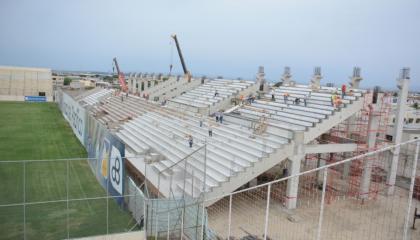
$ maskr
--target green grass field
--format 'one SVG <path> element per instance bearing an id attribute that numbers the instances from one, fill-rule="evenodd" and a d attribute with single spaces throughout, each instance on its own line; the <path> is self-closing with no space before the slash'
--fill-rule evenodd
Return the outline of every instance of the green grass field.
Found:
<path id="1" fill-rule="evenodd" d="M 70 161 L 67 165 L 67 161 L 42 162 L 38 161 L 25 163 L 26 180 L 23 181 L 24 166 L 23 162 L 13 163 L 6 163 L 5 160 L 26 160 L 84 158 L 88 155 L 84 148 L 79 142 L 55 103 L 44 103 L 0 102 L 0 204 L 8 204 L 23 203 L 25 190 L 26 203 L 60 200 L 65 200 L 67 196 L 66 181 L 68 177 L 68 194 L 70 199 L 78 198 L 107 196 L 105 190 L 99 185 L 86 160 Z M 103 234 L 107 232 L 106 224 L 107 202 L 104 198 L 99 200 L 85 200 L 69 202 L 67 207 L 67 201 L 27 205 L 24 212 L 24 206 L 0 207 L 0 239 L 23 239 L 24 221 L 24 213 L 26 216 L 26 239 L 66 239 L 68 229 L 70 238 Z M 135 222 L 128 213 L 120 209 L 113 199 L 109 199 L 109 232 L 117 232 L 126 231 L 132 227 Z"/>

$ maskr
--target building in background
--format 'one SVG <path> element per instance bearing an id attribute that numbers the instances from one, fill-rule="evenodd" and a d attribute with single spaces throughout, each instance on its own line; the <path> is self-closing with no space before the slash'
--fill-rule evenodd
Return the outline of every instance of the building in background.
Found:
<path id="1" fill-rule="evenodd" d="M 15 66 L 0 66 L 0 100 L 15 101 L 30 101 L 31 99 L 35 101 L 53 101 L 53 89 L 52 76 L 51 69 L 43 68 L 13 67 Z"/>
<path id="2" fill-rule="evenodd" d="M 60 88 L 64 86 L 64 76 L 56 75 L 53 74 L 52 79 L 54 91 L 55 90 L 58 88 Z"/>

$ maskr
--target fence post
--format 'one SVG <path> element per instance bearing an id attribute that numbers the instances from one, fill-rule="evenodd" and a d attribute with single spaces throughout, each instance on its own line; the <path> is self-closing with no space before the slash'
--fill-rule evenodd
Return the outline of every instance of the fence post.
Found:
<path id="1" fill-rule="evenodd" d="M 204 229 L 205 221 L 205 202 L 204 198 L 205 200 L 204 196 L 205 196 L 203 193 L 202 209 L 202 218 L 201 227 L 202 225 L 201 238 L 199 239 L 204 240 L 204 235 L 205 227 Z"/>
<path id="2" fill-rule="evenodd" d="M 184 222 L 185 212 L 185 208 L 184 208 L 180 211 L 182 211 L 181 214 L 182 214 L 181 223 L 181 238 L 179 239 L 184 239 Z"/>
<path id="3" fill-rule="evenodd" d="M 107 206 L 106 215 L 106 234 L 108 237 L 109 231 L 109 192 L 108 194 L 109 186 L 109 175 L 107 179 L 107 183 L 106 194 L 107 194 L 106 201 L 106 208 Z"/>
<path id="4" fill-rule="evenodd" d="M 321 201 L 320 212 L 318 225 L 317 234 L 317 238 L 315 239 L 319 240 L 321 239 L 321 235 L 323 218 L 324 208 L 325 202 L 325 198 L 326 188 L 327 182 L 328 168 L 325 168 L 324 171 L 323 183 Z"/>
<path id="5" fill-rule="evenodd" d="M 159 208 L 159 199 L 155 202 L 157 203 L 156 205 L 156 209 L 155 214 L 156 212 L 155 225 L 155 240 L 159 239 L 158 238 L 158 224 L 159 216 L 158 212 Z"/>
<path id="6" fill-rule="evenodd" d="M 67 239 L 69 239 L 69 161 L 67 158 L 66 175 L 66 213 L 67 235 Z"/>
<path id="7" fill-rule="evenodd" d="M 228 223 L 228 238 L 226 239 L 230 239 L 231 235 L 231 223 L 232 207 L 232 193 L 229 198 L 229 208 Z"/>
<path id="8" fill-rule="evenodd" d="M 269 221 L 269 210 L 270 204 L 271 188 L 272 184 L 270 184 L 268 185 L 267 198 L 266 212 L 265 221 L 264 238 L 264 240 L 268 239 L 267 238 L 268 227 Z"/>
<path id="9" fill-rule="evenodd" d="M 167 240 L 171 239 L 170 238 L 169 235 L 170 237 L 170 211 L 168 207 L 168 217 L 167 221 L 168 219 L 167 230 Z M 169 207 L 169 204 L 168 205 Z"/>
<path id="10" fill-rule="evenodd" d="M 160 177 L 161 173 L 159 171 L 158 176 L 158 181 L 157 186 L 158 184 L 157 189 L 158 190 L 157 197 L 159 200 L 160 196 Z"/>
<path id="11" fill-rule="evenodd" d="M 26 161 L 23 161 L 23 219 L 24 223 L 23 224 L 23 228 L 24 240 L 26 240 Z"/>
<path id="12" fill-rule="evenodd" d="M 147 216 L 148 214 L 148 210 L 145 208 L 148 207 L 148 204 L 146 204 L 146 197 L 143 197 L 143 222 L 144 236 L 146 240 L 147 238 L 147 224 L 148 218 L 147 220 L 148 216 Z"/>
<path id="13" fill-rule="evenodd" d="M 412 203 L 414 188 L 416 174 L 418 158 L 419 153 L 420 141 L 417 141 L 416 144 L 415 154 L 414 156 L 412 170 L 411 180 L 408 198 L 408 203 L 407 212 L 405 217 L 404 230 L 403 240 L 407 240 L 409 221 Z"/>

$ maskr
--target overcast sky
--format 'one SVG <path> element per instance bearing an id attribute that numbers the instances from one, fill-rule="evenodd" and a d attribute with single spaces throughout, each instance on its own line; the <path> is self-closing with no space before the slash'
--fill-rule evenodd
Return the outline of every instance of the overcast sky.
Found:
<path id="1" fill-rule="evenodd" d="M 284 66 L 290 66 L 295 80 L 302 83 L 309 82 L 314 66 L 322 66 L 323 83 L 332 82 L 339 84 L 347 82 L 354 66 L 362 67 L 363 87 L 378 85 L 387 88 L 394 88 L 400 68 L 407 66 L 411 68 L 411 89 L 420 90 L 420 0 L 414 0 L 209 0 L 170 0 L 166 1 L 152 0 L 114 0 L 0 0 L 0 65 L 10 65 L 44 67 L 63 70 L 83 70 L 112 71 L 112 58 L 116 55 L 123 71 L 156 72 L 168 73 L 173 53 L 174 72 L 182 72 L 176 52 L 170 38 L 171 33 L 177 33 L 188 68 L 195 75 L 254 78 L 259 65 L 265 66 L 267 78 L 274 81 L 279 79 Z"/>

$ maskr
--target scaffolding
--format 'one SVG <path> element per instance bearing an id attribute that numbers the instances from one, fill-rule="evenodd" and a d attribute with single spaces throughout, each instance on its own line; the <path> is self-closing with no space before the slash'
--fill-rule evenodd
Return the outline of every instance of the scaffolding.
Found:
<path id="1" fill-rule="evenodd" d="M 338 153 L 306 154 L 303 170 L 309 170 L 327 164 L 339 162 L 345 159 L 370 152 L 387 146 L 390 142 L 386 138 L 387 130 L 391 108 L 391 96 L 385 93 L 375 93 L 370 91 L 365 94 L 364 105 L 362 109 L 356 114 L 333 128 L 327 133 L 319 137 L 316 141 L 321 144 L 336 143 L 354 143 L 358 145 L 354 152 Z M 385 161 L 379 161 L 379 159 L 389 158 L 389 153 L 385 152 L 357 160 L 347 164 L 338 165 L 330 169 L 330 173 L 327 184 L 327 189 L 326 202 L 329 203 L 340 197 L 352 197 L 358 199 L 376 199 L 380 188 L 386 187 L 382 184 L 386 178 L 385 165 Z M 363 165 L 365 161 L 372 161 L 372 179 L 368 192 L 361 192 L 361 180 L 364 169 Z M 373 129 L 369 129 L 369 119 L 371 115 L 375 115 L 379 121 L 377 127 Z M 318 186 L 322 186 L 322 177 L 318 175 L 312 175 L 308 181 L 314 183 Z M 376 136 L 376 141 L 374 147 L 368 148 L 368 135 L 373 131 Z"/>

